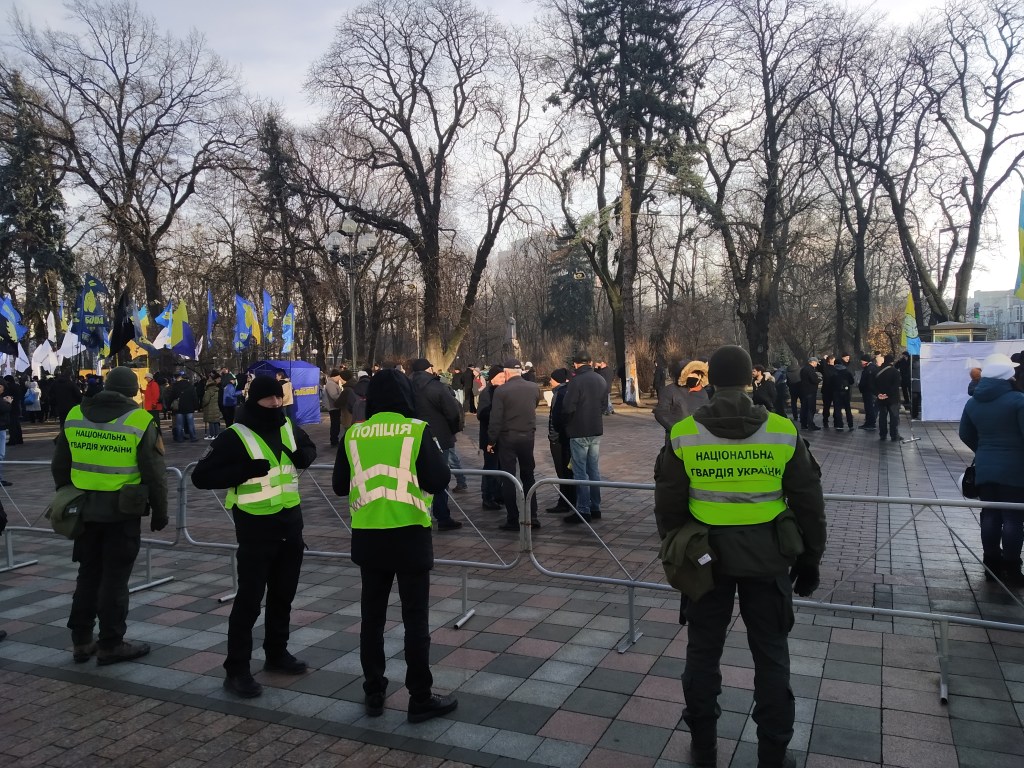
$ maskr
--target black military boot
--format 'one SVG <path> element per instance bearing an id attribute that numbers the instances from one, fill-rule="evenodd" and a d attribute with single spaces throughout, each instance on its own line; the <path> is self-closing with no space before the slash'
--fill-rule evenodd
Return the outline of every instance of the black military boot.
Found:
<path id="1" fill-rule="evenodd" d="M 982 560 L 987 569 L 984 573 L 985 582 L 993 582 L 997 578 L 1002 578 L 1004 563 L 1001 556 L 993 556 L 985 555 Z"/>
<path id="2" fill-rule="evenodd" d="M 795 758 L 789 753 L 785 744 L 780 744 L 772 742 L 762 741 L 758 743 L 758 760 L 757 764 L 758 768 L 795 768 Z"/>
<path id="3" fill-rule="evenodd" d="M 691 757 L 694 765 L 698 768 L 717 768 L 717 738 L 716 725 L 713 721 L 709 726 L 703 726 L 691 727 Z"/>

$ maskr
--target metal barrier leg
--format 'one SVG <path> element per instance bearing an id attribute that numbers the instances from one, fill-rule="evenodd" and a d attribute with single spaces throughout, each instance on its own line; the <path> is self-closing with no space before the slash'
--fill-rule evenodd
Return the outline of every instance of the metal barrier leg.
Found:
<path id="1" fill-rule="evenodd" d="M 948 676 L 949 672 L 948 668 L 949 646 L 949 622 L 945 620 L 939 621 L 940 633 L 940 648 L 939 655 L 940 677 L 940 703 L 944 705 L 948 704 Z"/>
<path id="2" fill-rule="evenodd" d="M 462 570 L 462 608 L 463 612 L 461 616 L 457 619 L 453 625 L 455 629 L 461 629 L 475 614 L 475 608 L 469 608 L 468 589 L 468 572 L 464 567 Z"/>
<path id="3" fill-rule="evenodd" d="M 637 630 L 635 615 L 635 589 L 632 585 L 627 588 L 627 596 L 629 628 L 626 636 L 622 639 L 617 647 L 618 653 L 624 653 L 642 637 L 642 633 Z"/>
<path id="4" fill-rule="evenodd" d="M 152 578 L 152 549 L 151 545 L 147 544 L 145 561 L 146 565 L 146 581 L 142 584 L 129 588 L 129 593 L 134 593 L 161 585 L 162 584 L 172 581 L 174 577 L 170 576 L 155 580 Z"/>
<path id="5" fill-rule="evenodd" d="M 232 592 L 229 594 L 224 595 L 218 598 L 218 603 L 224 603 L 233 600 L 237 593 L 238 586 L 237 567 L 236 551 L 232 549 L 231 556 Z"/>
<path id="6" fill-rule="evenodd" d="M 39 560 L 34 560 L 17 563 L 14 562 L 13 532 L 9 530 L 4 535 L 5 542 L 6 562 L 6 566 L 0 568 L 0 573 L 14 570 L 36 564 Z"/>

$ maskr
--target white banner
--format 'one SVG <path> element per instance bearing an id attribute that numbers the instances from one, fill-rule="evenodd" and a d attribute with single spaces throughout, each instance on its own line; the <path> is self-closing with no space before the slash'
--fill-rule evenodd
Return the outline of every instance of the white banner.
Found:
<path id="1" fill-rule="evenodd" d="M 974 342 L 935 342 L 922 344 L 920 363 L 922 410 L 921 417 L 923 421 L 959 421 L 968 398 L 967 390 L 970 380 L 969 372 L 971 368 L 981 367 L 982 362 L 989 354 L 1000 353 L 1010 355 L 1024 350 L 1024 340 L 1013 340 Z"/>

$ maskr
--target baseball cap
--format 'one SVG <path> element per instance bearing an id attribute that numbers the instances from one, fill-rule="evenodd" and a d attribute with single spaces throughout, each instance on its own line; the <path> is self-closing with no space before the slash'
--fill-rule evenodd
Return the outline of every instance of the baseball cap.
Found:
<path id="1" fill-rule="evenodd" d="M 504 361 L 502 365 L 504 369 L 521 369 L 521 365 L 520 361 L 513 358 L 509 358 Z"/>

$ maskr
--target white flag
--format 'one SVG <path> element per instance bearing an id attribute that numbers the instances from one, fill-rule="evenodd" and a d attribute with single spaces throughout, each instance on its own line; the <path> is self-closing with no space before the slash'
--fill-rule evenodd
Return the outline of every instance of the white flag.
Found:
<path id="1" fill-rule="evenodd" d="M 15 365 L 16 370 L 21 371 L 28 370 L 31 366 L 31 362 L 27 355 L 23 346 L 19 342 L 18 347 L 18 352 L 17 361 Z"/>
<path id="2" fill-rule="evenodd" d="M 85 349 L 80 342 L 79 338 L 75 333 L 68 331 L 65 334 L 60 347 L 57 352 L 57 361 L 58 365 L 65 359 L 75 356 Z"/>
<path id="3" fill-rule="evenodd" d="M 46 323 L 47 339 L 50 343 L 55 344 L 57 339 L 55 318 L 52 311 L 46 316 Z"/>
<path id="4" fill-rule="evenodd" d="M 162 328 L 162 329 L 154 340 L 152 346 L 157 349 L 170 348 L 171 331 L 170 326 Z"/>

